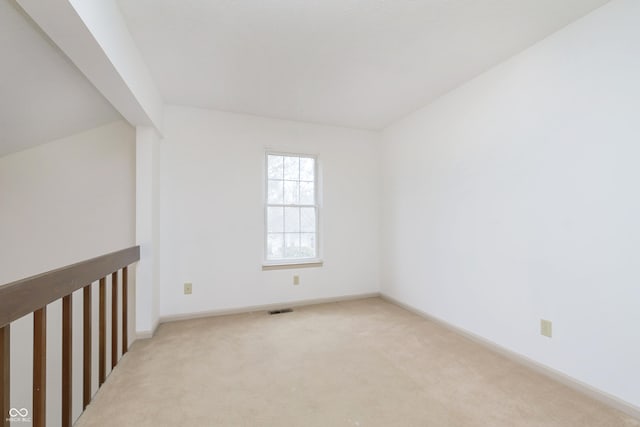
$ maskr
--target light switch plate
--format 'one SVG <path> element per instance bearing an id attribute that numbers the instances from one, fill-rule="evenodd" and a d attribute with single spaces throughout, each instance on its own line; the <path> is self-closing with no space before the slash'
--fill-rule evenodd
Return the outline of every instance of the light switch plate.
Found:
<path id="1" fill-rule="evenodd" d="M 185 295 L 189 295 L 192 294 L 192 283 L 184 283 L 184 293 Z"/>
<path id="2" fill-rule="evenodd" d="M 552 322 L 549 320 L 541 319 L 541 325 L 540 323 L 541 331 L 541 335 L 551 338 L 552 336 Z"/>

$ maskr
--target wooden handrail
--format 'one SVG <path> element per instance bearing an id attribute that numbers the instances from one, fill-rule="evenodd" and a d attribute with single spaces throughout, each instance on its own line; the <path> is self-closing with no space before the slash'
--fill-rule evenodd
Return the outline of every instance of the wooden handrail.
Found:
<path id="1" fill-rule="evenodd" d="M 12 322 L 76 291 L 139 260 L 140 256 L 140 246 L 136 246 L 94 258 L 41 274 L 0 286 L 0 328 Z"/>
<path id="2" fill-rule="evenodd" d="M 122 357 L 128 350 L 128 266 L 140 260 L 140 246 L 135 246 L 4 285 L 0 287 L 0 427 L 8 427 L 12 416 L 23 413 L 9 408 L 10 382 L 10 331 L 12 322 L 33 312 L 33 369 L 32 418 L 34 427 L 46 427 L 46 403 L 47 305 L 62 298 L 62 348 L 61 415 L 62 427 L 72 427 L 72 385 L 73 311 L 72 306 L 73 292 L 83 288 L 83 411 L 90 402 L 92 395 L 92 305 L 91 290 L 94 282 L 99 281 L 99 349 L 98 353 L 99 369 L 98 388 L 106 380 L 106 299 L 107 277 L 111 277 L 111 371 L 116 367 L 118 360 L 118 305 L 119 271 L 122 278 L 122 319 L 121 323 Z"/>

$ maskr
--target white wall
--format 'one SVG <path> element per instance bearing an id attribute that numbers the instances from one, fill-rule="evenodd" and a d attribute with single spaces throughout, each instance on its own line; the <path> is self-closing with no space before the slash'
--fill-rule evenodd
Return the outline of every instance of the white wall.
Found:
<path id="1" fill-rule="evenodd" d="M 0 158 L 0 285 L 9 282 L 134 245 L 135 239 L 135 142 L 133 128 L 121 121 Z M 11 403 L 14 407 L 31 409 L 32 359 L 32 316 L 28 315 L 11 324 L 11 367 L 12 384 Z M 48 305 L 47 421 L 50 426 L 60 426 L 61 302 Z M 74 372 L 74 417 L 79 416 L 82 406 L 82 292 L 74 292 Z M 94 388 L 97 388 L 97 330 L 98 324 L 97 287 L 94 283 L 94 342 Z M 135 325 L 131 324 L 129 337 L 134 337 L 133 330 Z"/>
<path id="2" fill-rule="evenodd" d="M 136 330 L 138 337 L 151 337 L 158 324 L 159 318 L 159 217 L 159 151 L 160 137 L 153 127 L 136 126 L 136 241 L 140 248 L 140 260 L 136 265 Z"/>
<path id="3" fill-rule="evenodd" d="M 165 138 L 161 144 L 160 220 L 161 260 L 161 316 L 239 308 L 266 304 L 378 292 L 379 196 L 378 137 L 376 133 L 182 107 L 172 106 L 165 109 Z M 322 172 L 321 242 L 325 265 L 319 268 L 276 271 L 261 271 L 264 242 L 263 173 L 266 147 L 288 151 L 317 154 Z M 193 282 L 193 295 L 183 295 L 183 282 Z M 292 274 L 299 274 L 301 282 L 297 287 L 292 284 Z"/>
<path id="4" fill-rule="evenodd" d="M 384 136 L 383 293 L 566 374 L 640 407 L 640 251 L 640 199 L 637 192 L 640 179 L 640 54 L 640 1 L 618 0 L 607 5 L 387 129 Z M 553 339 L 539 336 L 540 318 L 553 320 Z"/>

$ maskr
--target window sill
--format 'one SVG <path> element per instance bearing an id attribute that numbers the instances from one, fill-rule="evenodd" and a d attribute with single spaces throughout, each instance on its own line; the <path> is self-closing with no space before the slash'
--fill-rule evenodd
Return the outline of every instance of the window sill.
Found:
<path id="1" fill-rule="evenodd" d="M 308 268 L 323 267 L 323 260 L 319 259 L 310 259 L 312 260 L 294 261 L 270 262 L 263 263 L 262 268 L 263 271 L 275 270 L 290 269 Z"/>

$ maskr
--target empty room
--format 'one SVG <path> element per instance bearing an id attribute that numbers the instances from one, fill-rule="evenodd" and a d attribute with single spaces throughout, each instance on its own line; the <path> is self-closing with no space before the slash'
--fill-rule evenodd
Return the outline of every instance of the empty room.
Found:
<path id="1" fill-rule="evenodd" d="M 629 427 L 640 422 L 640 0 L 0 0 L 0 427 L 203 426 Z"/>

